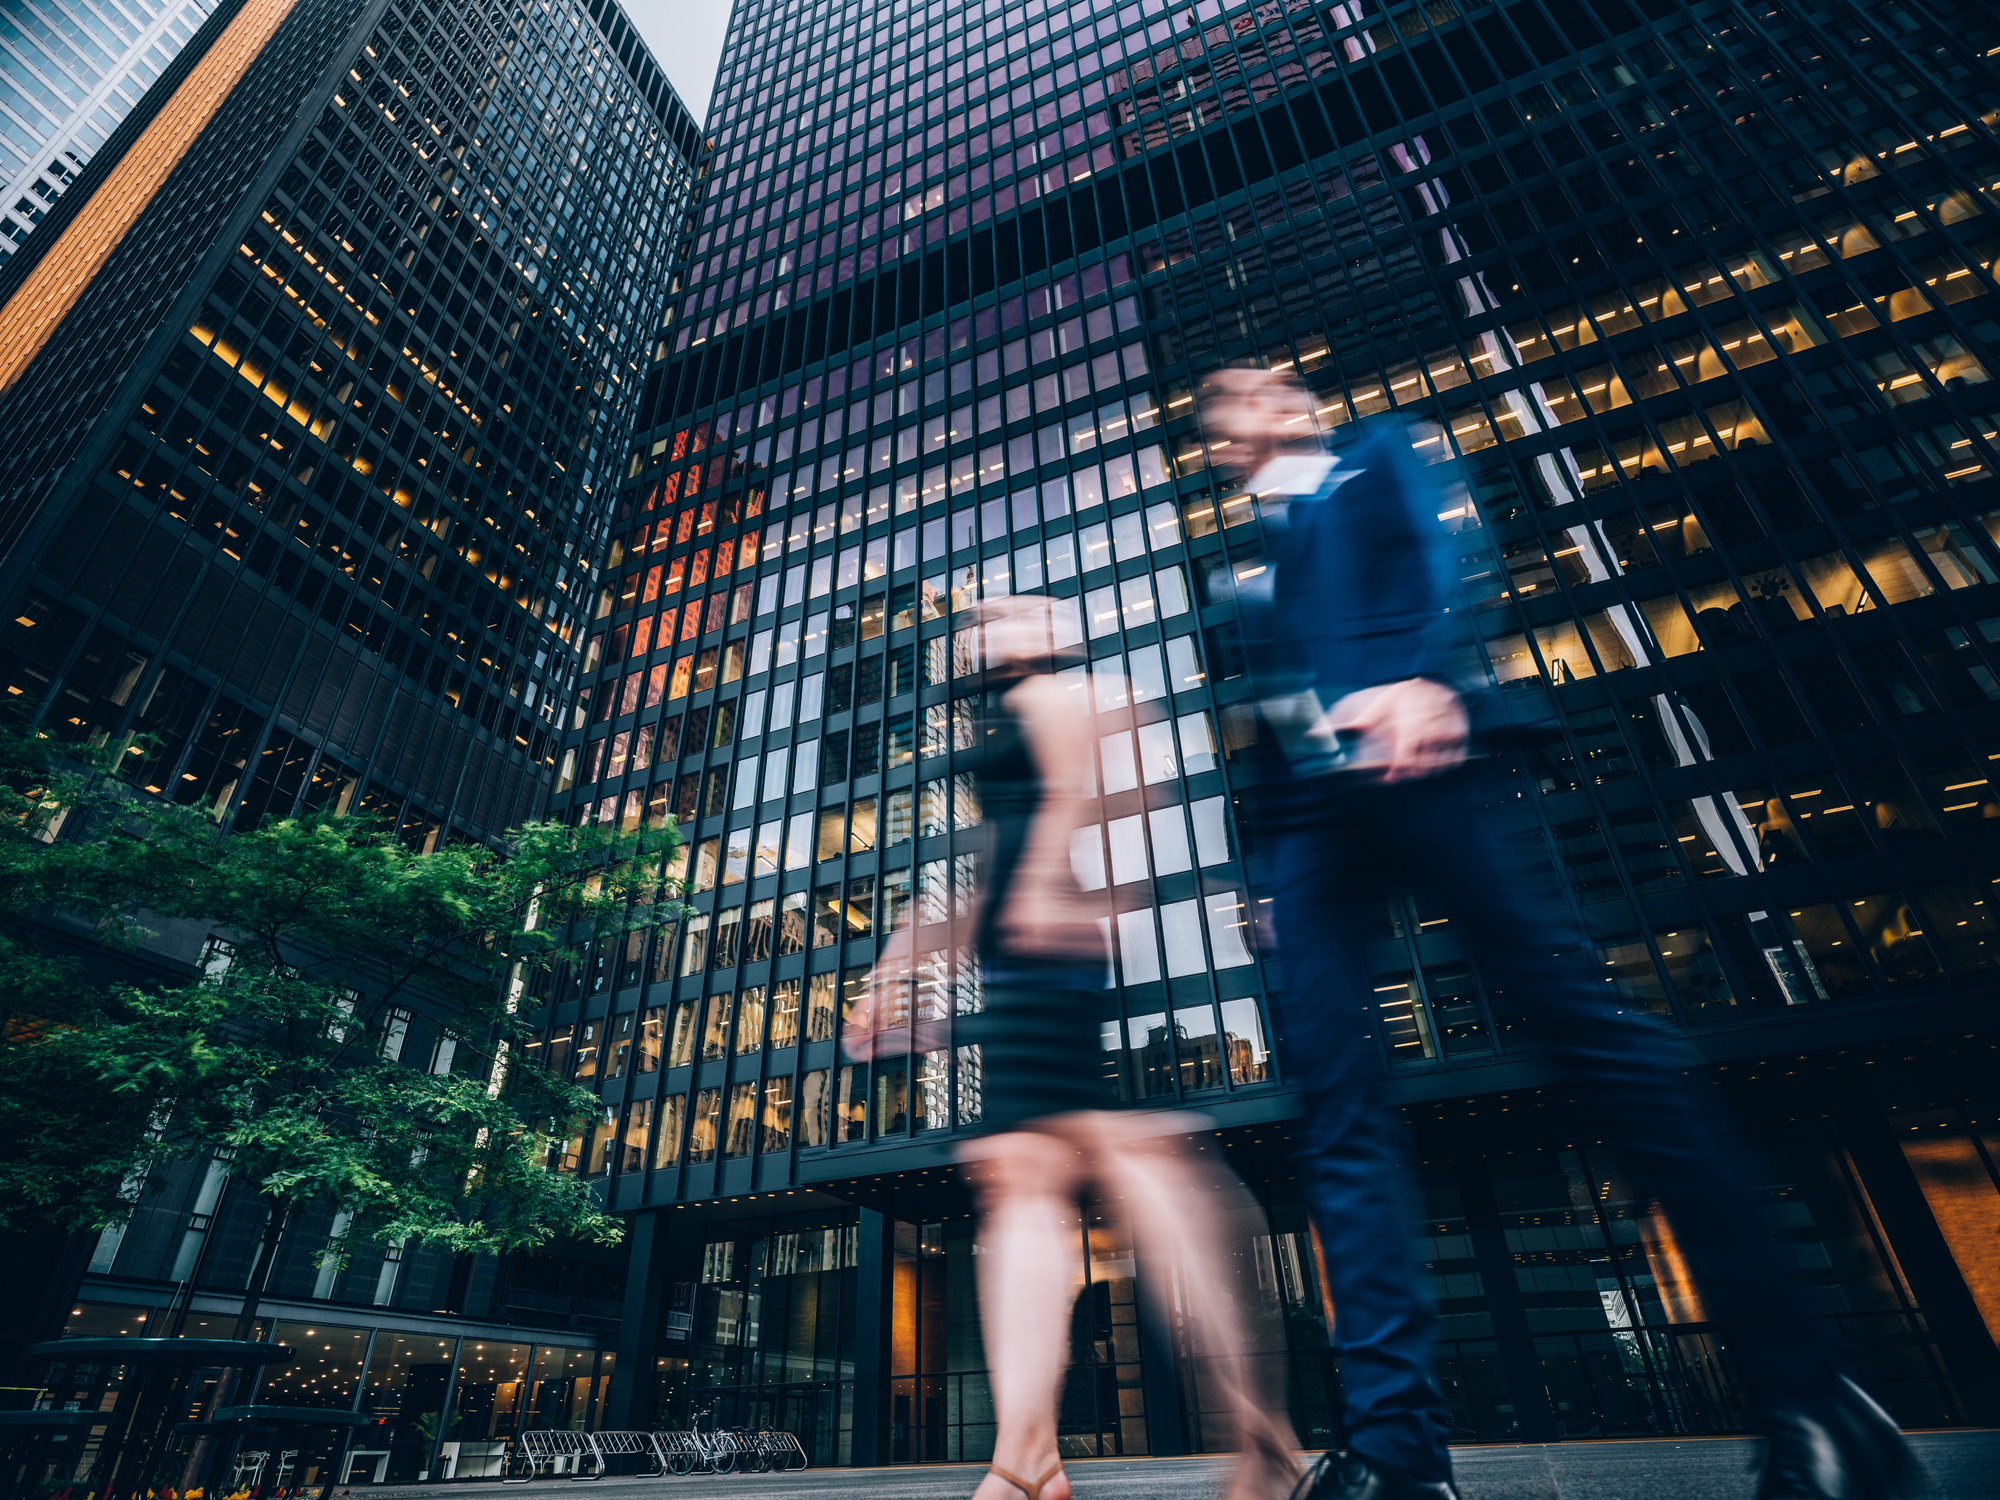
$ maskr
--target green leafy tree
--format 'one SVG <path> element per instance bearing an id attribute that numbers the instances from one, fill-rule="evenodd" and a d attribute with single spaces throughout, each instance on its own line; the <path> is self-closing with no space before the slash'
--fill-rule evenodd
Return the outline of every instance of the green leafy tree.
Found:
<path id="1" fill-rule="evenodd" d="M 202 812 L 136 796 L 117 776 L 34 733 L 0 733 L 0 1133 L 11 1144 L 0 1164 L 0 1229 L 30 1216 L 69 1228 L 100 1228 L 129 1212 L 136 1191 L 173 1161 L 217 1155 L 265 1207 L 263 1236 L 240 1316 L 238 1337 L 248 1337 L 283 1234 L 311 1206 L 336 1213 L 338 1257 L 362 1242 L 408 1242 L 458 1253 L 501 1252 L 542 1243 L 559 1233 L 608 1244 L 622 1233 L 586 1181 L 547 1168 L 596 1100 L 524 1061 L 519 999 L 535 972 L 553 963 L 577 921 L 604 938 L 678 919 L 672 826 L 630 832 L 535 823 L 509 831 L 500 852 L 470 845 L 417 853 L 370 818 L 325 815 L 266 821 L 250 832 L 225 833 Z M 149 937 L 211 932 L 199 967 L 148 983 L 110 959 L 145 956 Z M 414 1013 L 455 1044 L 455 1067 L 438 1073 L 394 1059 L 392 1042 Z"/>

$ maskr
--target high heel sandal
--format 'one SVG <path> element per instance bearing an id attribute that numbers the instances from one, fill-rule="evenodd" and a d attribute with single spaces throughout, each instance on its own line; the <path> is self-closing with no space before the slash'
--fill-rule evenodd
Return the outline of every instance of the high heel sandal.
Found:
<path id="1" fill-rule="evenodd" d="M 989 1465 L 989 1472 L 1022 1491 L 1028 1500 L 1040 1500 L 1041 1490 L 1063 1471 L 1063 1463 L 1059 1460 L 1056 1465 L 1039 1479 L 1030 1483 L 997 1465 Z"/>
<path id="2" fill-rule="evenodd" d="M 1261 1428 L 1244 1436 L 1237 1466 L 1227 1493 L 1228 1500 L 1272 1500 L 1280 1494 L 1294 1494 L 1299 1478 L 1299 1470 L 1289 1432 L 1270 1428 Z"/>

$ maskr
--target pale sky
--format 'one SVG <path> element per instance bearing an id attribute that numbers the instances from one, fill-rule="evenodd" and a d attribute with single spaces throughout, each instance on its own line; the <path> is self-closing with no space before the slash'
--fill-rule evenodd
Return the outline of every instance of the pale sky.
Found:
<path id="1" fill-rule="evenodd" d="M 730 0 L 623 0 L 624 7 L 697 123 L 704 123 L 731 7 Z"/>

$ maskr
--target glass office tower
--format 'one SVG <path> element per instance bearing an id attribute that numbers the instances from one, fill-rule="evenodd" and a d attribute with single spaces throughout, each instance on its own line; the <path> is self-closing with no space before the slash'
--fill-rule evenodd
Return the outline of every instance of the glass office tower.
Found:
<path id="1" fill-rule="evenodd" d="M 1109 898 L 1120 1019 L 1102 1037 L 1107 1101 L 1200 1107 L 1267 1195 L 1274 1232 L 1247 1251 L 1302 1434 L 1335 1437 L 1316 1255 L 1281 1153 L 1290 1097 L 1266 999 L 1283 966 L 1264 943 L 1257 849 L 1236 815 L 1256 734 L 1234 592 L 1266 565 L 1257 502 L 1221 471 L 1195 408 L 1204 373 L 1241 360 L 1299 372 L 1330 442 L 1389 412 L 1452 477 L 1445 513 L 1498 693 L 1546 747 L 1519 758 L 1504 816 L 1545 902 L 1575 916 L 1610 996 L 1687 1035 L 1751 1125 L 1765 1188 L 1816 1290 L 1904 1421 L 1955 1423 L 1992 1411 L 2000 1308 L 1974 1226 L 1995 1207 L 1991 1058 L 2000 618 L 1996 249 L 2000 249 L 2000 24 L 1951 0 L 1604 0 L 935 4 L 740 4 L 719 69 L 706 178 L 617 498 L 554 797 L 566 817 L 682 827 L 693 915 L 655 947 L 578 954 L 547 1007 L 547 1061 L 603 1086 L 604 1110 L 569 1155 L 643 1225 L 656 1298 L 626 1366 L 666 1420 L 718 1398 L 735 1420 L 792 1425 L 824 1460 L 972 1459 L 990 1450 L 991 1414 L 971 1303 L 971 1221 L 948 1169 L 953 1137 L 980 1119 L 979 1057 L 950 1033 L 981 996 L 958 917 L 981 860 L 978 649 L 959 612 L 996 593 L 1047 594 L 1096 738 L 1103 816 L 1076 861 Z M 1369 953 L 1390 1091 L 1416 1126 L 1428 1261 L 1444 1321 L 1437 1370 L 1462 1438 L 1727 1430 L 1745 1422 L 1727 1351 L 1668 1225 L 1578 1122 L 1433 892 L 1385 895 Z M 1181 1331 L 1134 1300 L 1149 1273 L 1107 1220 L 1084 1216 L 1089 1271 L 1061 1424 L 1067 1453 L 1178 1452 L 1204 1444 L 1200 1386 Z M 898 923 L 917 931 L 908 1056 L 852 1067 L 836 1051 L 844 999 Z"/>
<path id="2" fill-rule="evenodd" d="M 429 4 L 422 0 L 221 0 L 208 24 L 0 271 L 0 590 L 8 604 L 0 661 L 7 696 L 67 742 L 150 736 L 125 765 L 136 789 L 202 808 L 237 830 L 302 807 L 377 812 L 413 847 L 491 837 L 545 805 L 557 717 L 576 673 L 606 509 L 667 290 L 662 266 L 687 205 L 697 128 L 612 0 Z M 520 1424 L 597 1420 L 613 1357 L 597 1349 L 620 1315 L 615 1268 L 524 1255 L 500 1264 L 385 1244 L 340 1265 L 323 1261 L 329 1221 L 291 1236 L 266 1307 L 287 1342 L 309 1324 L 333 1352 L 266 1390 L 265 1400 L 342 1392 L 389 1421 L 360 1476 L 410 1478 L 430 1467 L 479 1473 Z M 140 1331 L 197 1266 L 196 1320 L 229 1312 L 257 1242 L 252 1198 L 214 1162 L 170 1173 L 123 1228 L 98 1240 L 70 1332 Z M 413 1067 L 453 1067 L 419 1021 L 394 1043 Z"/>
<path id="3" fill-rule="evenodd" d="M 171 70 L 174 60 L 216 8 L 211 0 L 188 0 L 185 4 L 135 0 L 79 0 L 66 6 L 51 0 L 8 0 L 0 14 L 0 162 L 0 265 L 11 255 L 154 83 Z"/>
<path id="4" fill-rule="evenodd" d="M 437 11 L 405 5 L 246 3 L 219 11 L 214 39 L 180 87 L 151 93 L 122 157 L 100 157 L 4 274 L 12 377 L 0 404 L 16 439 L 0 473 L 10 617 L 7 686 L 78 740 L 136 731 L 161 737 L 138 782 L 242 823 L 297 804 L 369 807 L 401 820 L 411 842 L 493 833 L 540 810 L 557 707 L 573 673 L 604 502 L 665 289 L 656 267 L 685 199 L 694 126 L 614 7 Z M 75 257 L 108 232 L 112 247 L 77 281 L 61 280 Z"/>

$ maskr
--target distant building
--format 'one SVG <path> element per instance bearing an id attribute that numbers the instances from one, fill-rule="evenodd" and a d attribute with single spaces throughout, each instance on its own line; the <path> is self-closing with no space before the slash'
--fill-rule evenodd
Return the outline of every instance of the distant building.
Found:
<path id="1" fill-rule="evenodd" d="M 151 736 L 128 769 L 134 784 L 243 828 L 303 806 L 376 811 L 415 847 L 491 836 L 543 810 L 582 642 L 606 509 L 665 299 L 664 265 L 685 211 L 698 139 L 694 124 L 612 0 L 432 5 L 419 0 L 222 0 L 203 30 L 86 163 L 0 273 L 0 594 L 0 686 L 66 741 Z M 383 1245 L 342 1268 L 321 1260 L 329 1221 L 296 1236 L 267 1305 L 281 1339 L 340 1301 L 355 1310 L 318 1355 L 264 1380 L 265 1399 L 318 1394 L 369 1364 L 372 1408 L 399 1424 L 377 1434 L 397 1478 L 432 1464 L 418 1420 L 432 1397 L 511 1429 L 529 1409 L 565 1423 L 598 1393 L 596 1332 L 568 1298 L 617 1298 L 611 1281 L 565 1290 L 574 1262 L 481 1263 Z M 71 1332 L 139 1328 L 191 1272 L 209 1235 L 197 1323 L 230 1306 L 257 1210 L 216 1163 L 174 1173 L 125 1228 L 100 1239 Z M 413 1015 L 393 1037 L 413 1066 L 450 1068 L 454 1055 Z M 42 4 L 85 53 L 106 19 Z M 0 68 L 12 67 L 14 31 L 39 12 L 10 2 L 0 36 Z M 523 1326 L 541 1352 L 500 1353 Z"/>
<path id="2" fill-rule="evenodd" d="M 0 9 L 0 265 L 17 248 L 155 82 L 172 71 L 177 57 L 216 8 L 213 0 L 77 0 L 66 6 L 55 0 L 8 0 Z"/>

